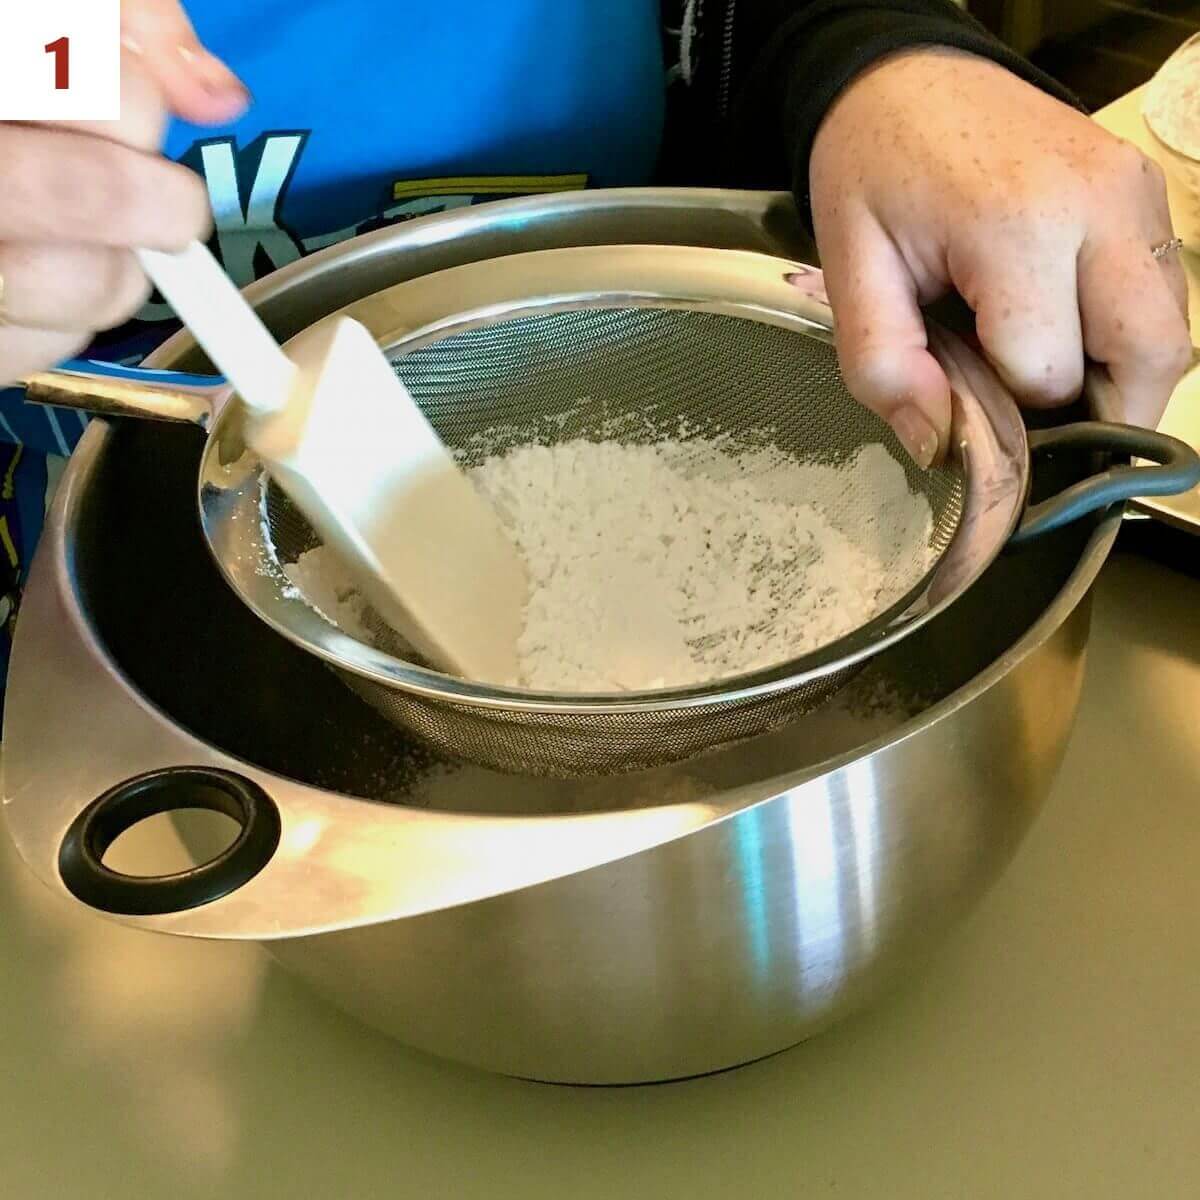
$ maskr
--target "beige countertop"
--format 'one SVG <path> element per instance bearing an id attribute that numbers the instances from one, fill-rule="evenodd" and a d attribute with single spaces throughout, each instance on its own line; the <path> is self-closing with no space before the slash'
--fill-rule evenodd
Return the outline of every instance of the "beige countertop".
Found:
<path id="1" fill-rule="evenodd" d="M 889 1200 L 1098 1200 L 1192 1195 L 1200 1175 L 1200 1014 L 1196 948 L 1200 943 L 1200 584 L 1141 560 L 1117 558 L 1099 581 L 1089 675 L 1078 728 L 1054 795 L 1007 874 L 932 965 L 862 1017 L 772 1060 L 709 1079 L 650 1088 L 595 1090 L 552 1088 L 495 1078 L 424 1058 L 346 1019 L 280 972 L 255 946 L 183 941 L 129 930 L 60 903 L 15 862 L 6 837 L 0 839 L 0 1196 L 108 1200 L 408 1197 L 885 1197 Z"/>

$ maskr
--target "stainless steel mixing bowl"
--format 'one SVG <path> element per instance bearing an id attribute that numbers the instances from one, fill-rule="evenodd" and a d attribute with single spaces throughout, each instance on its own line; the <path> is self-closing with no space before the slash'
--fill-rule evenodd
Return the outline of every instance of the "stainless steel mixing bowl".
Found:
<path id="1" fill-rule="evenodd" d="M 121 826 L 153 810 L 211 806 L 238 814 L 247 830 L 212 862 L 177 877 L 128 877 L 88 898 L 126 923 L 177 935 L 252 940 L 350 1012 L 419 1048 L 494 1070 L 546 1080 L 611 1084 L 675 1078 L 740 1064 L 803 1040 L 854 1008 L 940 941 L 1003 868 L 1047 794 L 1068 737 L 1082 680 L 1090 587 L 1114 540 L 1118 514 L 1063 531 L 1001 561 L 948 612 L 873 663 L 842 711 L 702 760 L 597 783 L 521 779 L 437 764 L 353 696 L 314 660 L 261 626 L 223 586 L 204 550 L 191 499 L 203 437 L 192 429 L 95 424 L 70 465 L 38 555 L 19 622 L 5 726 L 4 801 L 8 827 L 28 865 L 58 894 L 78 900 L 63 880 L 79 856 L 98 856 Z M 363 294 L 441 266 L 537 245 L 672 240 L 803 255 L 785 196 L 647 191 L 536 198 L 456 213 L 381 232 L 293 265 L 250 291 L 273 330 L 282 336 Z M 196 369 L 204 364 L 183 336 L 157 354 L 155 365 Z M 1045 477 L 1048 490 L 1088 473 L 1090 463 L 1056 459 Z M 199 862 L 209 857 L 195 832 L 188 837 Z"/>

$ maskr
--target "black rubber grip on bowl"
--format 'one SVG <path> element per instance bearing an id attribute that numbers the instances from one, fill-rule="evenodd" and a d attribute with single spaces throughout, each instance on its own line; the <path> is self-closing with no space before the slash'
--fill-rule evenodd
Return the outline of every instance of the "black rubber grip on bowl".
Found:
<path id="1" fill-rule="evenodd" d="M 1028 508 L 1007 546 L 1015 548 L 1093 512 L 1133 499 L 1183 494 L 1200 484 L 1200 454 L 1181 440 L 1140 427 L 1100 422 L 1082 422 L 1030 432 L 1029 447 L 1034 455 L 1060 450 L 1104 453 L 1148 460 L 1156 466 L 1114 465 Z"/>
<path id="2" fill-rule="evenodd" d="M 82 811 L 67 830 L 59 851 L 59 871 L 64 884 L 77 899 L 101 911 L 123 915 L 162 915 L 196 908 L 232 893 L 259 873 L 271 859 L 279 843 L 281 827 L 278 807 L 261 787 L 233 772 L 204 767 L 176 767 L 141 775 L 111 788 Z M 224 813 L 242 826 L 238 837 L 219 856 L 183 872 L 154 876 L 132 876 L 112 870 L 101 861 L 113 842 L 123 833 L 151 815 L 187 809 L 204 809 Z"/>

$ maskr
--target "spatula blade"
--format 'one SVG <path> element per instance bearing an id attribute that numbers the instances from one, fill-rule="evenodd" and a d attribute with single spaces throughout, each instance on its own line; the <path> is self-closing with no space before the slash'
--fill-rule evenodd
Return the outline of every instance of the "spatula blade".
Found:
<path id="1" fill-rule="evenodd" d="M 280 413 L 248 416 L 247 443 L 344 565 L 379 615 L 436 667 L 479 682 L 512 683 L 518 678 L 517 648 L 527 591 L 526 573 L 514 546 L 495 513 L 461 470 L 365 328 L 353 319 L 336 316 L 318 324 L 288 343 L 288 355 L 298 368 L 293 395 Z"/>

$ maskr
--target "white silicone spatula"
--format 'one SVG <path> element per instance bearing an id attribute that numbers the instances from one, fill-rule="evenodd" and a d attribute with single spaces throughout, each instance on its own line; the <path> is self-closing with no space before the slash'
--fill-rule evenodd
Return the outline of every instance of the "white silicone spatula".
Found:
<path id="1" fill-rule="evenodd" d="M 435 666 L 475 681 L 509 683 L 517 677 L 517 649 L 527 585 L 522 563 L 500 521 L 459 468 L 366 329 L 352 318 L 330 318 L 291 341 L 286 355 L 204 245 L 195 243 L 178 255 L 142 250 L 138 256 L 153 282 L 248 407 L 245 441 L 343 564 L 377 612 Z"/>

